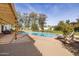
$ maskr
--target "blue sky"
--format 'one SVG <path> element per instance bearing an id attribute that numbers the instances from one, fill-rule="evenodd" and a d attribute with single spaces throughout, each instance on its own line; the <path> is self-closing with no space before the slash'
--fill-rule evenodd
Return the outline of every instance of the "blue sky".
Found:
<path id="1" fill-rule="evenodd" d="M 79 18 L 79 4 L 75 3 L 64 3 L 66 4 L 62 3 L 16 3 L 15 5 L 16 11 L 23 13 L 28 13 L 33 12 L 45 14 L 47 15 L 47 20 L 46 18 L 47 22 L 46 20 L 48 26 L 49 25 L 54 25 L 59 24 L 57 23 L 61 20 L 65 20 L 64 21 L 68 19 L 70 19 L 71 23 L 72 22 L 77 20 L 74 19 Z"/>

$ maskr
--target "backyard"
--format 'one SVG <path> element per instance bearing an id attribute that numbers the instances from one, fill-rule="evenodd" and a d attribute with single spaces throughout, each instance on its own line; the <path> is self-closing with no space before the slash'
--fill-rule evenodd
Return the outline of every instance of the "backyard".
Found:
<path id="1" fill-rule="evenodd" d="M 76 11 L 74 11 L 74 9 L 78 9 L 77 10 L 79 11 L 79 7 L 77 7 L 76 6 L 79 6 L 79 5 L 77 5 L 73 4 L 73 5 L 69 4 L 67 5 L 68 4 L 49 4 L 47 3 L 43 4 L 37 3 L 39 4 L 32 4 L 30 3 L 26 4 L 28 3 L 23 4 L 19 3 L 15 3 L 14 6 L 11 4 L 10 4 L 6 3 L 8 4 L 3 5 L 5 4 L 0 4 L 1 10 L 2 10 L 0 15 L 1 24 L 0 29 L 1 34 L 0 37 L 0 56 L 30 56 L 70 56 L 77 55 L 75 56 L 79 55 L 79 18 L 74 16 L 78 16 L 78 14 L 77 13 L 76 15 Z M 74 5 L 76 8 L 75 8 L 74 7 L 72 11 L 72 8 L 73 7 L 68 7 L 68 5 L 73 6 Z M 64 8 L 67 9 L 67 10 L 64 10 Z M 56 9 L 53 8 L 56 7 Z M 60 6 L 62 7 L 61 9 Z M 5 9 L 5 14 L 4 12 Z M 65 13 L 68 12 L 70 13 Z M 69 16 L 67 17 L 64 16 Z M 64 5 L 62 6 L 60 5 Z M 65 12 L 63 11 L 67 11 Z M 73 12 L 74 12 L 75 12 L 74 14 Z M 9 12 L 11 13 L 8 13 Z"/>
<path id="2" fill-rule="evenodd" d="M 11 34 L 5 35 L 5 36 L 1 38 L 0 45 L 1 45 L 0 48 L 0 56 L 4 56 L 2 55 L 7 56 L 73 56 L 73 54 L 65 48 L 63 47 L 62 43 L 58 40 L 52 38 L 48 38 L 42 37 L 41 38 L 38 36 L 28 35 L 30 36 L 26 35 L 20 34 L 17 35 L 18 39 L 16 40 L 14 39 L 14 35 L 16 34 L 13 33 Z"/>

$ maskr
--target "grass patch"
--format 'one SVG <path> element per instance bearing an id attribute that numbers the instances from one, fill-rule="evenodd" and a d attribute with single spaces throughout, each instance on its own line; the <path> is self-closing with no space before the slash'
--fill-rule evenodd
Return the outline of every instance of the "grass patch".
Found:
<path id="1" fill-rule="evenodd" d="M 79 32 L 77 32 L 74 34 L 79 36 Z"/>
<path id="2" fill-rule="evenodd" d="M 48 31 L 48 33 L 60 34 L 64 34 L 63 33 L 62 31 L 57 31 L 53 30 L 55 31 Z"/>
<path id="3" fill-rule="evenodd" d="M 52 31 L 52 33 L 59 34 L 63 34 L 63 32 L 61 31 Z"/>
<path id="4" fill-rule="evenodd" d="M 63 34 L 63 32 L 61 31 L 57 31 L 53 30 L 55 31 L 50 31 L 49 33 L 61 34 Z M 74 34 L 79 36 L 79 32 L 74 32 L 76 33 Z"/>

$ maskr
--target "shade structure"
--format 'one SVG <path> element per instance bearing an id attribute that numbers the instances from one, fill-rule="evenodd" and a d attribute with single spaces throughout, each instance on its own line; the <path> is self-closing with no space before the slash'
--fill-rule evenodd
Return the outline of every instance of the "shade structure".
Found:
<path id="1" fill-rule="evenodd" d="M 17 20 L 17 17 L 15 9 L 14 4 L 10 3 L 0 3 L 0 22 L 1 26 L 3 24 L 9 24 L 15 26 L 15 32 L 18 32 L 19 28 Z"/>
<path id="2" fill-rule="evenodd" d="M 8 3 L 0 3 L 0 24 L 5 24 L 18 25 L 17 22 L 16 12 L 15 11 L 14 4 Z"/>

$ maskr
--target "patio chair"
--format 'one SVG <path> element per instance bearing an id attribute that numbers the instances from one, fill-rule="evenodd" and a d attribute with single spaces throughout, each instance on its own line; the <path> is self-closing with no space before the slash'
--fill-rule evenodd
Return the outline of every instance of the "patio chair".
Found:
<path id="1" fill-rule="evenodd" d="M 66 43 L 73 43 L 75 38 L 74 37 L 74 32 L 73 32 L 68 35 L 67 36 L 65 39 L 66 41 Z"/>

